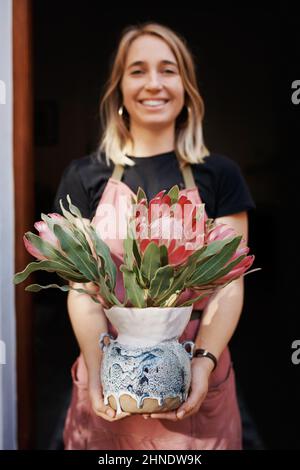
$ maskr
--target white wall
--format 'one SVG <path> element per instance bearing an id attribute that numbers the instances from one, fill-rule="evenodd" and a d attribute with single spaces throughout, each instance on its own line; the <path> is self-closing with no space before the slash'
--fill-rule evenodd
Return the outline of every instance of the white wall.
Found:
<path id="1" fill-rule="evenodd" d="M 12 0 L 0 0 L 0 169 L 0 294 L 0 449 L 16 449 L 16 356 L 15 349 L 16 345 L 15 324 L 14 287 L 12 281 L 14 270 L 14 213 L 13 160 L 12 97 Z"/>

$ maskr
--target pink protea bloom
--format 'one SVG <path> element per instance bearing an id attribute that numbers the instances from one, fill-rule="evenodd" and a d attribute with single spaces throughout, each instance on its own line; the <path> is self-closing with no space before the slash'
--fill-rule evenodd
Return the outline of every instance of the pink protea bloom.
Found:
<path id="1" fill-rule="evenodd" d="M 213 241 L 220 240 L 224 240 L 224 239 L 236 236 L 236 233 L 234 229 L 225 224 L 220 223 L 216 223 L 212 229 L 208 231 L 209 232 L 205 234 L 205 241 L 207 245 Z"/>
<path id="2" fill-rule="evenodd" d="M 149 203 L 148 208 L 142 199 L 138 205 L 135 212 L 136 220 L 136 236 L 141 252 L 144 253 L 148 245 L 153 242 L 160 246 L 165 245 L 168 253 L 168 264 L 175 266 L 182 264 L 187 260 L 189 256 L 202 247 L 204 243 L 204 213 L 199 217 L 196 206 L 185 196 L 180 196 L 178 200 L 172 204 L 171 198 L 165 190 L 158 193 Z"/>
<path id="3" fill-rule="evenodd" d="M 250 250 L 249 247 L 243 245 L 245 241 L 242 239 L 240 244 L 235 253 L 228 262 L 227 265 L 241 256 L 246 255 L 240 262 L 240 263 L 233 268 L 228 274 L 219 279 L 214 282 L 214 284 L 222 285 L 237 278 L 241 276 L 250 268 L 254 261 L 255 256 L 247 256 Z M 207 244 L 208 244 L 214 241 L 221 240 L 237 236 L 237 235 L 234 229 L 225 224 L 219 224 L 217 223 L 206 235 L 205 239 Z"/>
<path id="4" fill-rule="evenodd" d="M 28 241 L 25 234 L 23 237 L 23 239 L 24 245 L 26 249 L 31 255 L 39 260 L 44 260 L 48 259 L 32 244 L 29 240 Z"/>
<path id="5" fill-rule="evenodd" d="M 40 238 L 49 243 L 55 248 L 61 251 L 61 248 L 59 240 L 57 238 L 49 228 L 47 224 L 43 221 L 39 221 L 34 224 L 34 226 L 39 233 L 38 234 Z M 49 259 L 43 255 L 26 237 L 24 234 L 23 240 L 26 250 L 33 256 L 40 260 L 44 260 Z M 47 215 L 52 219 L 56 219 L 56 222 L 64 224 L 64 218 L 59 214 L 55 213 L 51 213 Z"/>
<path id="6" fill-rule="evenodd" d="M 255 257 L 254 255 L 249 255 L 251 256 L 247 256 L 226 275 L 216 281 L 216 284 L 218 284 L 222 285 L 228 282 L 236 279 L 243 275 L 252 265 L 254 261 Z M 233 257 L 232 259 L 229 261 L 232 261 Z"/>

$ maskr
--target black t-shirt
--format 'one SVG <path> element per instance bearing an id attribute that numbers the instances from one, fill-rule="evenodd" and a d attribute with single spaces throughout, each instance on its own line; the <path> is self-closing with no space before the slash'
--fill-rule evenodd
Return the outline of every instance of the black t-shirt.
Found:
<path id="1" fill-rule="evenodd" d="M 255 205 L 243 176 L 238 165 L 227 157 L 216 154 L 212 154 L 201 163 L 191 165 L 195 181 L 206 209 L 208 217 L 215 218 L 253 209 Z M 64 207 L 68 209 L 68 205 L 65 195 L 69 194 L 73 204 L 79 208 L 83 217 L 91 219 L 94 215 L 98 204 L 107 182 L 113 171 L 114 165 L 112 161 L 108 167 L 104 156 L 99 160 L 95 152 L 89 155 L 72 161 L 63 173 L 55 199 L 53 208 L 54 212 L 61 213 L 59 199 L 63 200 Z M 174 151 L 148 157 L 130 157 L 136 164 L 132 167 L 126 164 L 122 180 L 135 194 L 139 186 L 143 189 L 149 199 L 163 189 L 169 190 L 176 183 L 181 190 L 185 187 L 177 158 Z"/>

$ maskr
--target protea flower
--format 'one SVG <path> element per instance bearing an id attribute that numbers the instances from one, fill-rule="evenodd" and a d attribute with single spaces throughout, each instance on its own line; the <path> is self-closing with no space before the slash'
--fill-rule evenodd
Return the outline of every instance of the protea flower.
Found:
<path id="1" fill-rule="evenodd" d="M 238 278 L 244 274 L 252 265 L 255 259 L 254 255 L 247 256 L 250 250 L 249 247 L 239 247 L 233 257 L 229 260 L 228 264 L 237 259 L 242 255 L 246 255 L 228 274 L 218 279 L 215 283 L 219 285 L 222 285 L 227 283 Z"/>
<path id="2" fill-rule="evenodd" d="M 247 256 L 250 250 L 248 246 L 244 246 L 245 240 L 242 238 L 239 246 L 234 254 L 226 264 L 224 268 L 232 262 L 243 256 L 243 258 L 229 273 L 213 282 L 217 285 L 222 285 L 236 279 L 241 276 L 250 268 L 254 261 L 254 255 Z M 225 224 L 217 223 L 213 225 L 212 229 L 207 231 L 205 235 L 205 243 L 208 244 L 214 241 L 223 240 L 235 237 L 236 235 L 234 229 Z"/>
<path id="3" fill-rule="evenodd" d="M 65 210 L 61 202 L 63 216 L 56 214 L 42 215 L 42 220 L 34 225 L 40 235 L 27 232 L 23 238 L 27 250 L 40 261 L 31 263 L 22 272 L 15 275 L 15 283 L 23 282 L 33 271 L 42 270 L 56 273 L 62 278 L 75 283 L 83 283 L 83 287 L 75 290 L 89 294 L 92 299 L 108 308 L 113 305 L 145 308 L 150 306 L 159 307 L 187 306 L 207 300 L 211 294 L 244 274 L 251 267 L 255 256 L 248 256 L 249 250 L 241 236 L 237 235 L 231 227 L 206 219 L 203 205 L 197 206 L 186 196 L 180 196 L 178 186 L 174 186 L 169 192 L 161 191 L 148 203 L 146 195 L 141 188 L 133 202 L 133 217 L 129 220 L 127 237 L 124 241 L 124 264 L 116 265 L 111 255 L 109 247 L 98 235 L 92 224 L 85 224 L 79 210 L 67 196 L 70 211 Z M 71 285 L 60 286 L 56 284 L 45 286 L 34 284 L 25 289 L 34 292 L 42 289 L 55 287 L 65 291 L 76 288 Z M 123 292 L 120 288 L 122 282 L 116 280 L 123 276 Z M 92 288 L 84 287 L 85 283 L 93 283 Z M 119 300 L 125 290 L 125 299 Z"/>
<path id="4" fill-rule="evenodd" d="M 188 258 L 192 254 L 203 246 L 204 242 L 204 214 L 203 205 L 197 207 L 184 195 L 178 197 L 180 193 L 174 194 L 174 198 L 165 192 L 167 191 L 161 191 L 150 201 L 148 206 L 145 198 L 142 198 L 137 205 L 135 213 L 136 221 L 136 238 L 142 255 L 150 243 L 153 242 L 160 247 L 164 245 L 167 249 L 168 260 L 168 264 L 172 266 L 176 266 L 184 263 Z"/>
<path id="5" fill-rule="evenodd" d="M 51 244 L 55 248 L 61 252 L 60 242 L 44 221 L 39 221 L 34 224 L 34 226 L 39 233 L 39 237 L 43 240 Z M 39 249 L 27 238 L 29 234 L 25 234 L 23 237 L 24 244 L 27 251 L 33 256 L 39 260 L 45 260 L 50 258 L 43 255 Z M 65 219 L 60 214 L 54 213 L 47 214 L 51 219 L 55 219 L 56 223 L 64 224 Z"/>

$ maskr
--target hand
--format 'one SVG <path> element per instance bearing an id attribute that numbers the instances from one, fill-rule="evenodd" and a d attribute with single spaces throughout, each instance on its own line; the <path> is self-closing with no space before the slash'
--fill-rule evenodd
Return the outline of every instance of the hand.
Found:
<path id="1" fill-rule="evenodd" d="M 191 387 L 189 395 L 186 401 L 176 410 L 168 412 L 147 414 L 143 415 L 145 419 L 150 418 L 165 419 L 173 421 L 184 419 L 198 412 L 199 409 L 207 394 L 209 377 L 214 365 L 211 361 L 206 358 L 193 358 L 191 366 Z"/>
<path id="2" fill-rule="evenodd" d="M 89 369 L 89 394 L 92 408 L 95 414 L 100 417 L 110 422 L 114 422 L 121 419 L 131 415 L 131 413 L 123 412 L 121 414 L 117 414 L 115 410 L 108 405 L 104 405 L 103 393 L 101 384 L 100 379 L 100 367 L 96 367 L 98 368 Z"/>

